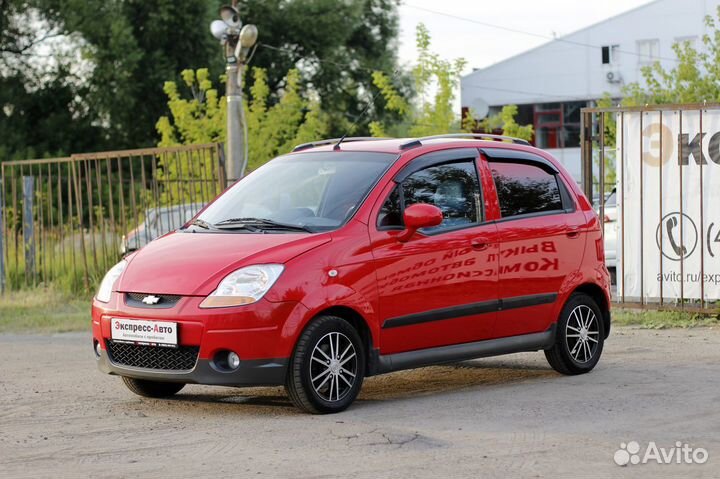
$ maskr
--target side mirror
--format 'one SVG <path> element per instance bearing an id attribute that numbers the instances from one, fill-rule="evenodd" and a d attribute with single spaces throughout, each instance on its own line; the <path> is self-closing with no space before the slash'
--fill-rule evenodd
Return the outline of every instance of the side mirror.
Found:
<path id="1" fill-rule="evenodd" d="M 421 203 L 410 205 L 405 209 L 403 217 L 405 226 L 405 230 L 400 233 L 397 237 L 399 241 L 404 242 L 408 241 L 415 233 L 418 229 L 437 226 L 441 224 L 443 220 L 443 215 L 441 210 L 437 206 Z"/>

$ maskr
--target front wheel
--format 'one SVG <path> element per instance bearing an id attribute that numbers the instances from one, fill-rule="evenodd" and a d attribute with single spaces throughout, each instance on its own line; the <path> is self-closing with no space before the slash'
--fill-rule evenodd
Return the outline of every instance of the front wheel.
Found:
<path id="1" fill-rule="evenodd" d="M 182 383 L 163 382 L 139 379 L 127 377 L 122 377 L 123 381 L 127 387 L 129 389 L 134 393 L 143 397 L 156 398 L 162 398 L 172 396 L 181 390 L 186 385 Z"/>
<path id="2" fill-rule="evenodd" d="M 599 307 L 591 297 L 582 293 L 574 293 L 569 299 L 563 309 L 557 324 L 555 344 L 549 349 L 545 351 L 546 358 L 553 369 L 563 374 L 572 375 L 587 373 L 595 367 L 602 353 L 605 335 L 602 314 Z"/>
<path id="3" fill-rule="evenodd" d="M 321 316 L 312 321 L 302 334 L 298 342 L 290 362 L 285 388 L 294 405 L 301 409 L 314 414 L 336 413 L 345 410 L 356 398 L 361 388 L 365 372 L 365 354 L 361 339 L 357 331 L 344 319 L 333 316 Z"/>

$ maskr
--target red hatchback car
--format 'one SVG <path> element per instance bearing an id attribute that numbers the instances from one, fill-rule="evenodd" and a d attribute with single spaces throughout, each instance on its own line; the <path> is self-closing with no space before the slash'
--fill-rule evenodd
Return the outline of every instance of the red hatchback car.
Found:
<path id="1" fill-rule="evenodd" d="M 232 186 L 182 228 L 153 241 L 109 270 L 93 302 L 92 321 L 94 349 L 101 371 L 120 376 L 132 391 L 146 397 L 170 397 L 189 383 L 230 386 L 284 386 L 295 405 L 314 414 L 342 411 L 355 400 L 365 377 L 410 368 L 518 352 L 543 350 L 552 368 L 564 374 L 586 373 L 597 364 L 610 329 L 609 274 L 605 266 L 600 220 L 572 178 L 553 157 L 521 140 L 485 135 L 446 135 L 419 139 L 359 139 L 330 140 L 298 146 L 292 153 L 275 159 Z"/>

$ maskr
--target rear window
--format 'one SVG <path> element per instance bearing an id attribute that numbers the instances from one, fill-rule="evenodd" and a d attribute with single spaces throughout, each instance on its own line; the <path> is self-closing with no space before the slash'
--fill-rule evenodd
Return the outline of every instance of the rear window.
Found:
<path id="1" fill-rule="evenodd" d="M 497 192 L 502 217 L 505 218 L 522 215 L 554 211 L 563 209 L 560 189 L 555 175 L 535 165 L 520 163 L 496 161 L 489 164 L 491 169 Z"/>

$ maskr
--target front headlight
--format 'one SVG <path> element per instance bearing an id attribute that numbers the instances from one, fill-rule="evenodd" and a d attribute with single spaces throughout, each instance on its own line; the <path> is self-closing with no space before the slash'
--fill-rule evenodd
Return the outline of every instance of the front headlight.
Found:
<path id="1" fill-rule="evenodd" d="M 270 289 L 284 270 L 284 266 L 279 264 L 267 264 L 265 265 L 255 265 L 242 268 L 230 274 L 223 279 L 217 289 L 212 293 L 200 304 L 200 308 L 215 308 L 244 305 L 253 303 L 261 299 Z"/>
<path id="2" fill-rule="evenodd" d="M 110 301 L 114 285 L 127 266 L 127 260 L 123 260 L 118 263 L 109 270 L 103 279 L 96 295 L 96 299 L 101 302 L 106 303 Z"/>

